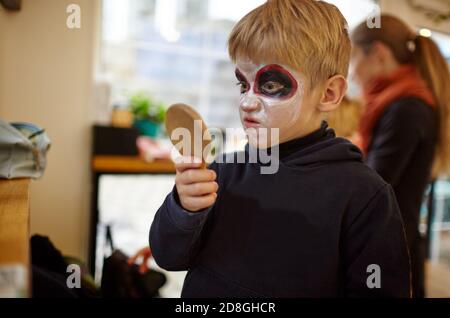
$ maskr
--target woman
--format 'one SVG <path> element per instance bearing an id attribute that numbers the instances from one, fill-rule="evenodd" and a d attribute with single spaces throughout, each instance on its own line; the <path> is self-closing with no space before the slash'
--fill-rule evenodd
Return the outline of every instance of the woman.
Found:
<path id="1" fill-rule="evenodd" d="M 370 28 L 364 23 L 359 25 L 352 34 L 353 48 L 351 63 L 352 72 L 356 82 L 362 87 L 365 105 L 362 116 L 359 131 L 359 145 L 365 155 L 367 164 L 377 171 L 383 178 L 393 186 L 403 216 L 411 259 L 412 283 L 413 297 L 424 297 L 424 267 L 425 253 L 419 230 L 419 213 L 425 189 L 433 171 L 434 175 L 448 172 L 450 157 L 450 108 L 450 85 L 448 65 L 434 42 L 429 38 L 418 35 L 403 22 L 394 16 L 381 15 L 381 28 Z"/>

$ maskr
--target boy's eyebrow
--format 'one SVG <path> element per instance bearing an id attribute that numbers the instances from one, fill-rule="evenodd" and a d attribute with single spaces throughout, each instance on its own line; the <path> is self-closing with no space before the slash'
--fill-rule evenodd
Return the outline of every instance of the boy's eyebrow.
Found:
<path id="1" fill-rule="evenodd" d="M 238 67 L 236 67 L 235 70 L 235 74 L 238 79 L 241 79 L 239 78 L 243 79 L 248 82 L 248 81 L 245 75 L 243 75 L 241 71 L 240 71 Z"/>

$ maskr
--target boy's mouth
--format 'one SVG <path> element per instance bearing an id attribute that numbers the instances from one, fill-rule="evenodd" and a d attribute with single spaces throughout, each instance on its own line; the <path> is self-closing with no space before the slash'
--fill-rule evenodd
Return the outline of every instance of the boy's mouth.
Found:
<path id="1" fill-rule="evenodd" d="M 254 118 L 250 117 L 244 117 L 243 122 L 244 126 L 246 129 L 250 128 L 254 128 L 261 127 L 261 125 L 259 121 Z"/>

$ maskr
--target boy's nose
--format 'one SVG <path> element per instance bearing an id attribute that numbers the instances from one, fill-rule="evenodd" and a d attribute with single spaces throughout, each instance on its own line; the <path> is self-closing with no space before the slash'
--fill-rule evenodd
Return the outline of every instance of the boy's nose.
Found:
<path id="1" fill-rule="evenodd" d="M 242 101 L 240 107 L 241 105 L 241 109 L 246 112 L 253 112 L 259 110 L 260 106 L 260 102 L 257 97 L 253 96 L 246 96 Z"/>

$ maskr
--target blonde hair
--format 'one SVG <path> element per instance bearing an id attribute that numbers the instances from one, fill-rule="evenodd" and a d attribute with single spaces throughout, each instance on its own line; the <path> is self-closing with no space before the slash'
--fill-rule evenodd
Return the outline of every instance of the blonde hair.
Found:
<path id="1" fill-rule="evenodd" d="M 354 133 L 358 130 L 360 119 L 362 111 L 362 105 L 358 101 L 350 99 L 346 96 L 344 96 L 343 100 L 337 109 L 330 113 L 328 115 L 326 119 L 330 127 L 334 129 L 336 136 L 348 138 L 352 137 Z"/>
<path id="2" fill-rule="evenodd" d="M 438 106 L 439 126 L 439 133 L 434 165 L 432 173 L 434 177 L 440 174 L 448 174 L 450 166 L 450 91 L 448 88 L 450 84 L 450 76 L 447 62 L 437 46 L 431 38 L 420 36 L 405 23 L 397 17 L 385 14 L 380 16 L 381 28 L 368 28 L 365 23 L 360 24 L 352 33 L 352 39 L 355 45 L 362 47 L 367 52 L 373 43 L 377 41 L 382 43 L 389 47 L 397 61 L 401 64 L 414 64 L 420 72 L 422 77 L 432 91 Z"/>
<path id="3" fill-rule="evenodd" d="M 236 24 L 231 33 L 228 42 L 229 55 L 234 63 L 238 57 L 249 58 L 255 62 L 277 61 L 305 74 L 310 80 L 310 85 L 313 86 L 335 75 L 347 76 L 351 47 L 346 20 L 335 6 L 322 1 L 306 0 L 269 0 L 264 4 L 258 7 L 249 13 Z"/>

